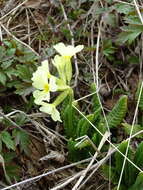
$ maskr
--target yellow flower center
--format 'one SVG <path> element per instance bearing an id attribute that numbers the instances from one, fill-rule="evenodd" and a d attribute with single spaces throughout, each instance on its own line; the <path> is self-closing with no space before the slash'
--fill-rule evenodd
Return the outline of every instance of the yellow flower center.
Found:
<path id="1" fill-rule="evenodd" d="M 49 92 L 49 85 L 47 84 L 44 85 L 44 90 L 45 92 Z"/>
<path id="2" fill-rule="evenodd" d="M 68 55 L 62 57 L 64 57 L 64 58 L 69 60 L 72 56 L 66 56 Z"/>

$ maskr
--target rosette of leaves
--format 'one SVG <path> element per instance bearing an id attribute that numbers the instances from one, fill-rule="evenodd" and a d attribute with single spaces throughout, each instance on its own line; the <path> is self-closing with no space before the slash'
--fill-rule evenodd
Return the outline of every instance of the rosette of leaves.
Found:
<path id="1" fill-rule="evenodd" d="M 64 123 L 65 133 L 69 140 L 70 139 L 68 144 L 69 154 L 72 159 L 75 158 L 74 161 L 79 159 L 81 154 L 82 154 L 82 158 L 87 157 L 91 154 L 90 153 L 94 151 L 90 141 L 87 139 L 75 147 L 75 143 L 76 145 L 77 143 L 76 139 L 80 137 L 87 136 L 88 136 L 91 141 L 96 145 L 94 146 L 98 146 L 102 137 L 103 136 L 96 131 L 100 131 L 104 136 L 104 133 L 108 130 L 106 122 L 103 116 L 101 111 L 101 107 L 99 98 L 100 98 L 96 92 L 96 85 L 92 83 L 91 88 L 91 93 L 95 92 L 95 93 L 92 97 L 92 109 L 91 107 L 92 113 L 86 115 L 86 119 L 80 116 L 79 118 L 79 115 L 72 105 L 72 103 L 68 103 L 68 102 L 64 104 L 63 114 L 62 115 Z M 118 126 L 122 121 L 125 116 L 127 109 L 127 96 L 122 96 L 113 108 L 111 112 L 107 115 L 107 121 L 110 129 Z M 91 123 L 92 123 L 95 127 L 94 129 Z M 76 105 L 78 109 L 78 107 L 80 106 Z"/>
<path id="2" fill-rule="evenodd" d="M 142 171 L 141 173 L 130 163 L 126 160 L 126 162 L 123 174 L 121 183 L 120 190 L 127 190 L 125 189 L 132 190 L 142 190 L 143 184 L 143 175 Z M 124 160 L 124 157 L 118 152 L 117 152 L 113 155 L 112 162 L 112 167 L 107 164 L 104 164 L 102 167 L 102 171 L 104 175 L 108 180 L 109 178 L 109 168 L 111 172 L 110 178 L 111 182 L 115 185 L 114 190 L 116 190 L 123 164 Z M 133 151 L 133 149 L 131 147 L 129 148 L 128 157 L 134 164 L 141 168 L 143 167 L 143 142 L 141 143 L 140 143 L 136 151 Z M 127 141 L 123 141 L 119 146 L 118 149 L 124 154 L 125 154 L 128 142 Z"/>
<path id="3" fill-rule="evenodd" d="M 30 93 L 32 89 L 31 80 L 32 74 L 36 69 L 36 63 L 38 59 L 38 57 L 32 52 L 28 49 L 24 47 L 20 44 L 14 40 L 10 40 L 6 39 L 0 43 L 0 85 L 2 85 L 1 91 L 5 91 L 8 88 L 12 88 L 16 89 L 15 93 L 18 94 L 22 95 L 26 95 Z"/>

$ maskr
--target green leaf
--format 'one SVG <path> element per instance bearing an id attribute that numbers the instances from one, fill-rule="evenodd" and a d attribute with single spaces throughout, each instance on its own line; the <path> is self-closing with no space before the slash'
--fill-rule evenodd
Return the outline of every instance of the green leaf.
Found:
<path id="1" fill-rule="evenodd" d="M 114 4 L 116 5 L 114 6 L 116 11 L 119 13 L 128 14 L 135 9 L 131 6 L 127 4 L 117 3 L 118 4 Z"/>
<path id="2" fill-rule="evenodd" d="M 138 101 L 139 95 L 141 93 L 139 105 L 140 110 L 143 111 L 143 87 L 141 92 L 140 93 L 141 87 L 141 85 L 143 81 L 139 81 L 139 82 L 136 94 L 135 99 L 136 97 L 136 101 Z"/>
<path id="3" fill-rule="evenodd" d="M 11 180 L 15 180 L 19 181 L 20 179 L 20 170 L 19 166 L 13 164 L 9 164 L 8 166 L 7 164 L 5 168 L 8 176 Z"/>
<path id="4" fill-rule="evenodd" d="M 3 154 L 3 156 L 6 164 L 7 163 L 8 163 L 12 161 L 16 156 L 16 152 L 7 152 Z"/>
<path id="5" fill-rule="evenodd" d="M 32 91 L 33 93 L 33 87 L 31 85 L 33 84 L 29 83 L 23 83 L 25 82 L 22 83 L 21 81 L 21 84 L 19 80 L 18 83 L 13 85 L 16 89 L 15 94 L 27 96 L 25 95 L 29 95 Z"/>
<path id="6" fill-rule="evenodd" d="M 25 114 L 21 113 L 17 113 L 19 114 L 16 114 L 15 121 L 19 126 L 21 126 L 25 124 L 28 120 Z"/>
<path id="7" fill-rule="evenodd" d="M 105 163 L 102 167 L 102 172 L 105 178 L 107 178 L 107 181 L 110 177 L 110 181 L 111 180 L 113 184 L 117 184 L 118 182 L 118 178 L 114 167 L 112 167 L 106 164 Z"/>
<path id="8" fill-rule="evenodd" d="M 127 187 L 123 185 L 120 185 L 119 189 L 118 186 L 115 187 L 111 190 L 127 190 Z"/>
<path id="9" fill-rule="evenodd" d="M 86 120 L 88 120 L 92 123 L 94 123 L 98 117 L 98 112 L 93 113 L 95 114 L 90 114 L 86 116 L 87 119 L 84 118 L 80 119 L 77 125 L 77 128 L 76 133 L 77 137 L 82 137 L 80 136 L 88 135 L 88 132 L 89 128 L 93 128 L 89 122 Z"/>
<path id="10" fill-rule="evenodd" d="M 11 184 L 11 181 L 8 175 L 6 170 L 5 161 L 1 154 L 0 155 L 0 164 L 2 165 L 4 173 L 5 179 L 6 177 L 7 182 Z"/>
<path id="11" fill-rule="evenodd" d="M 95 94 L 92 95 L 92 106 L 93 112 L 97 111 L 100 107 L 101 109 L 101 107 L 98 96 L 97 94 L 98 93 L 96 87 L 96 84 L 94 83 L 92 83 L 90 89 L 91 93 L 95 93 Z M 96 93 L 96 92 L 97 92 L 97 93 Z"/>
<path id="12" fill-rule="evenodd" d="M 14 55 L 16 51 L 16 49 L 14 48 L 11 48 L 7 49 L 6 53 L 8 57 L 10 57 L 14 56 Z"/>
<path id="13" fill-rule="evenodd" d="M 14 129 L 12 135 L 15 139 L 15 143 L 17 147 L 18 144 L 20 147 L 21 152 L 24 151 L 26 155 L 29 155 L 29 148 L 28 147 L 30 143 L 29 135 L 25 132 L 18 129 Z"/>
<path id="14" fill-rule="evenodd" d="M 130 188 L 127 190 L 143 190 L 143 172 L 140 172 L 139 175 L 138 175 L 134 185 Z"/>
<path id="15" fill-rule="evenodd" d="M 16 60 L 20 62 L 21 63 L 30 64 L 34 62 L 38 59 L 38 56 L 34 56 L 36 55 L 30 52 L 22 52 L 25 54 L 22 56 L 16 57 Z M 27 66 L 28 66 L 28 65 L 27 64 Z"/>
<path id="16" fill-rule="evenodd" d="M 138 32 L 121 32 L 118 37 L 116 42 L 119 44 L 124 44 L 122 43 L 128 42 L 130 45 L 141 33 L 141 31 L 136 31 Z"/>
<path id="17" fill-rule="evenodd" d="M 19 78 L 26 82 L 31 82 L 31 79 L 33 70 L 29 69 L 31 68 L 27 66 L 29 65 L 17 65 L 16 67 L 17 71 L 16 72 Z"/>
<path id="18" fill-rule="evenodd" d="M 135 170 L 134 166 L 130 165 L 132 164 L 130 163 L 126 160 L 126 162 L 123 174 L 122 180 L 121 184 L 122 182 L 122 185 L 124 185 L 128 187 L 133 184 L 135 180 L 134 176 L 134 172 Z M 116 152 L 115 155 L 115 169 L 118 176 L 119 178 L 120 176 L 120 175 L 122 168 L 124 160 L 124 157 L 118 152 Z M 119 146 L 119 148 L 117 148 L 121 151 L 119 152 L 122 152 L 125 156 L 126 150 L 128 143 L 127 141 L 123 141 Z M 129 149 L 128 153 L 128 157 L 131 161 L 132 159 L 132 152 L 130 148 Z"/>
<path id="19" fill-rule="evenodd" d="M 130 135 L 132 125 L 126 123 L 122 123 L 123 126 L 125 131 L 127 134 L 128 135 Z M 143 127 L 140 125 L 137 124 L 133 126 L 133 128 L 132 135 L 133 135 L 142 130 L 143 130 Z M 143 138 L 143 133 L 142 133 L 138 135 L 137 134 L 136 138 Z"/>
<path id="20" fill-rule="evenodd" d="M 0 46 L 0 62 L 1 62 L 6 54 L 5 49 L 3 46 Z"/>
<path id="21" fill-rule="evenodd" d="M 134 162 L 138 167 L 142 168 L 143 166 L 143 142 L 141 142 L 138 147 L 136 151 L 134 159 Z"/>
<path id="22" fill-rule="evenodd" d="M 108 57 L 113 54 L 114 54 L 116 49 L 115 48 L 114 46 L 113 48 L 112 41 L 108 39 L 107 39 L 103 41 L 103 54 L 107 57 Z"/>
<path id="23" fill-rule="evenodd" d="M 140 18 L 136 15 L 128 15 L 125 17 L 124 18 L 126 24 L 138 25 L 142 25 Z"/>
<path id="24" fill-rule="evenodd" d="M 5 72 L 0 71 L 0 84 L 1 82 L 4 86 L 6 84 L 6 80 L 7 78 L 5 74 L 3 73 Z"/>
<path id="25" fill-rule="evenodd" d="M 71 92 L 64 100 L 62 104 L 61 115 L 63 122 L 66 136 L 69 138 L 76 138 L 76 133 L 75 133 L 77 126 L 77 124 L 79 116 L 77 112 L 73 106 L 72 107 L 73 101 L 73 95 L 72 90 Z M 79 105 L 76 103 L 73 105 L 77 107 Z"/>
<path id="26" fill-rule="evenodd" d="M 13 139 L 12 141 L 12 136 L 6 131 L 2 131 L 1 136 L 2 141 L 6 146 L 8 149 L 11 149 L 15 151 L 15 145 Z"/>
<path id="27" fill-rule="evenodd" d="M 127 97 L 125 94 L 124 97 L 123 95 L 115 105 L 112 110 L 107 116 L 107 118 L 108 124 L 110 128 L 117 127 L 121 122 L 125 116 L 127 111 Z"/>
<path id="28" fill-rule="evenodd" d="M 13 64 L 13 60 L 11 59 L 12 60 L 3 61 L 3 64 L 2 62 L 1 66 L 4 70 L 11 66 Z M 11 69 L 12 69 L 12 68 L 11 67 Z M 5 72 L 6 72 L 6 71 L 5 70 Z"/>
<path id="29" fill-rule="evenodd" d="M 11 49 L 13 47 L 11 41 L 7 40 L 3 40 L 4 45 L 9 48 Z"/>
<path id="30" fill-rule="evenodd" d="M 68 153 L 70 153 L 68 155 L 70 160 L 74 162 L 87 158 L 90 156 L 89 152 L 89 148 L 88 146 L 86 150 L 86 148 L 81 149 L 81 150 L 74 146 L 78 143 L 77 142 L 72 140 L 71 138 L 68 142 L 68 151 L 69 149 Z"/>
<path id="31" fill-rule="evenodd" d="M 96 125 L 95 123 L 95 125 L 99 131 L 103 134 L 107 131 L 107 127 L 105 122 L 103 122 L 104 118 L 102 116 L 101 118 L 97 123 Z M 97 133 L 96 138 L 96 145 L 98 146 L 99 145 L 102 138 L 102 134 L 101 136 L 99 133 Z"/>
<path id="32" fill-rule="evenodd" d="M 73 137 L 73 139 L 76 135 L 75 130 L 76 132 L 76 126 L 77 118 L 76 120 L 75 110 L 72 106 L 72 104 L 68 104 L 70 105 L 67 105 L 64 111 L 63 118 L 65 132 L 67 137 L 70 138 L 68 137 Z"/>
<path id="33" fill-rule="evenodd" d="M 1 133 L 0 136 L 0 152 L 2 152 L 2 144 Z"/>
<path id="34" fill-rule="evenodd" d="M 67 145 L 69 155 L 68 153 L 68 155 L 69 159 L 75 162 L 76 161 L 79 159 L 78 156 L 78 152 L 76 147 L 75 146 L 77 142 L 76 142 L 71 139 L 68 141 L 68 147 Z"/>
<path id="35" fill-rule="evenodd" d="M 139 32 L 141 32 L 139 33 L 143 32 L 143 25 L 127 25 L 129 26 L 125 26 L 121 27 L 122 30 L 126 32 L 136 32 L 134 33 Z"/>
<path id="36" fill-rule="evenodd" d="M 16 70 L 13 68 L 10 67 L 6 69 L 5 72 L 7 76 L 8 76 L 11 81 L 13 76 L 18 76 L 16 74 Z"/>

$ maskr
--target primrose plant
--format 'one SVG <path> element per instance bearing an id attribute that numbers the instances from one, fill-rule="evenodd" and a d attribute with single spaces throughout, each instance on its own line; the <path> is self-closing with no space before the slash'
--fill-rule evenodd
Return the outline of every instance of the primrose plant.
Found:
<path id="1" fill-rule="evenodd" d="M 71 45 L 66 46 L 62 43 L 59 43 L 54 46 L 54 49 L 61 55 L 56 55 L 52 61 L 53 64 L 56 68 L 58 72 L 58 77 L 55 76 L 50 73 L 49 68 L 48 61 L 46 60 L 41 63 L 41 66 L 38 67 L 35 73 L 33 73 L 32 81 L 34 82 L 32 84 L 34 88 L 35 86 L 35 90 L 33 93 L 35 100 L 34 99 L 35 104 L 39 105 L 40 107 L 40 111 L 47 113 L 51 116 L 54 121 L 61 121 L 60 114 L 58 110 L 57 111 L 57 106 L 62 103 L 64 99 L 68 96 L 72 96 L 73 92 L 71 86 L 70 88 L 70 84 L 72 76 L 72 68 L 71 59 L 74 55 L 82 50 L 84 46 L 83 45 L 79 45 L 75 47 Z M 50 103 L 50 93 L 54 92 L 59 92 L 59 94 L 56 98 L 53 103 Z"/>

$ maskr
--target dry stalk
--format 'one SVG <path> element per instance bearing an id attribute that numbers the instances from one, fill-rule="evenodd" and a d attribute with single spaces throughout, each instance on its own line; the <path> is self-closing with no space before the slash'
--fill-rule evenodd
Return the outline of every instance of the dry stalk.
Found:
<path id="1" fill-rule="evenodd" d="M 98 153 L 97 151 L 96 151 L 91 161 L 87 167 L 84 171 L 82 175 L 81 175 L 79 179 L 75 185 L 72 189 L 73 190 L 77 190 L 79 186 L 83 180 L 86 176 L 86 175 L 92 166 L 97 157 Z M 109 132 L 106 132 L 102 138 L 102 141 L 101 139 L 98 149 L 99 153 L 102 147 L 105 143 L 108 138 L 109 138 L 110 134 Z"/>
<path id="2" fill-rule="evenodd" d="M 6 32 L 6 33 L 18 42 L 20 43 L 32 51 L 35 55 L 39 56 L 39 54 L 32 48 L 27 44 L 24 42 L 20 40 L 9 31 L 0 21 L 0 27 L 2 27 Z"/>
<path id="3" fill-rule="evenodd" d="M 28 0 L 25 0 L 25 1 L 21 3 L 10 11 L 6 14 L 0 18 L 0 22 L 1 21 L 15 11 L 19 8 L 23 6 Z"/>

